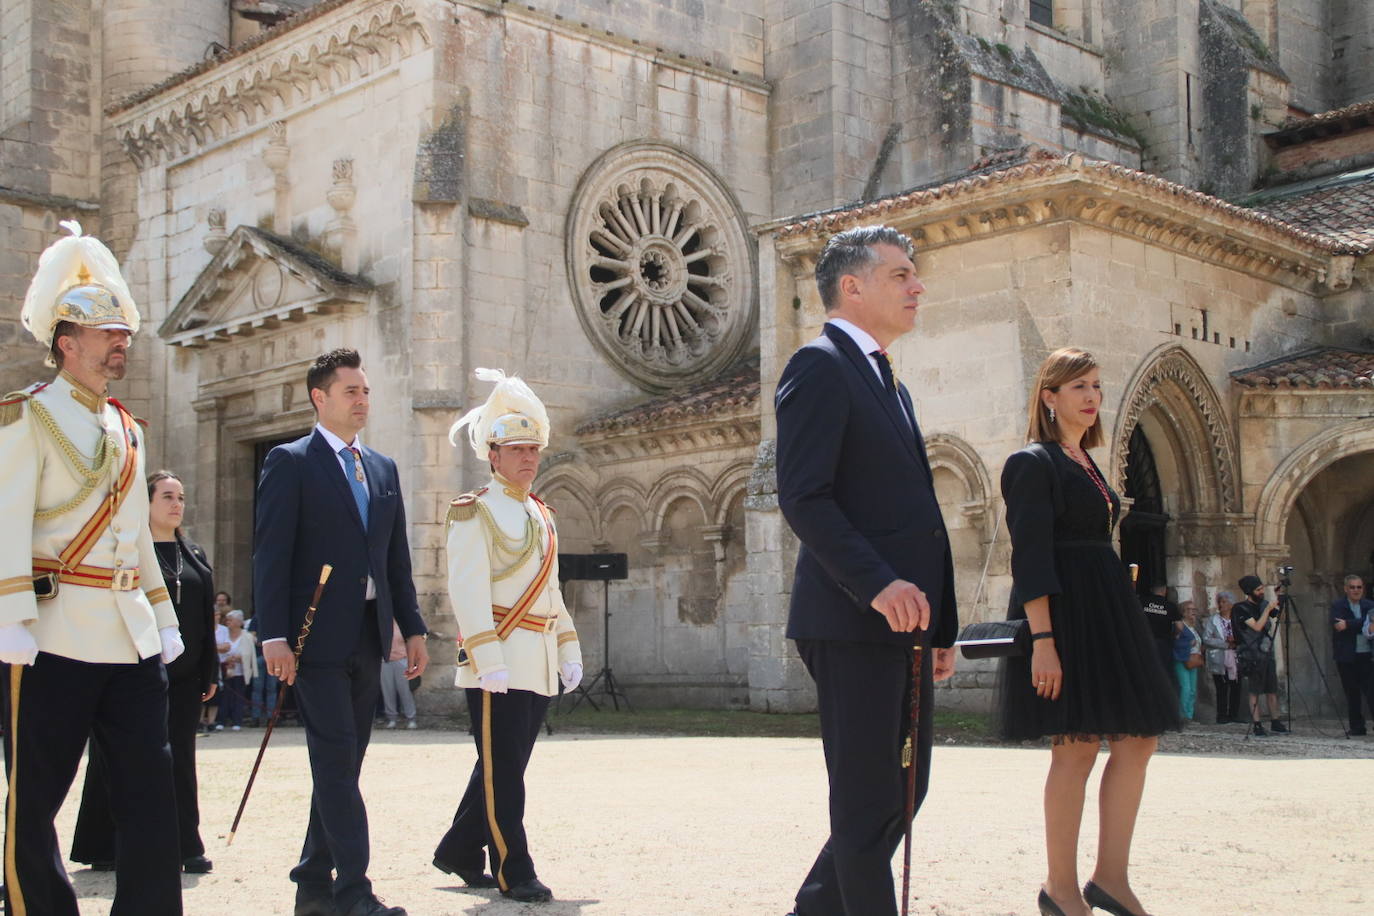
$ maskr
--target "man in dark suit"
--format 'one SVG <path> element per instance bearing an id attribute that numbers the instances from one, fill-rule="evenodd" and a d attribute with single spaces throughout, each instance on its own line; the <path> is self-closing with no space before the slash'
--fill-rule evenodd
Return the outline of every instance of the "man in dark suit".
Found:
<path id="1" fill-rule="evenodd" d="M 1367 733 L 1362 708 L 1362 696 L 1374 716 L 1374 664 L 1371 660 L 1371 640 L 1366 630 L 1369 615 L 1374 609 L 1374 601 L 1366 597 L 1364 581 L 1359 575 L 1345 576 L 1344 587 L 1345 595 L 1333 602 L 1329 612 L 1333 629 L 1332 644 L 1333 654 L 1347 702 L 1350 734 L 1362 736 Z"/>
<path id="2" fill-rule="evenodd" d="M 816 279 L 828 320 L 821 336 L 795 352 L 782 375 L 776 395 L 778 495 L 782 512 L 800 540 L 787 632 L 816 684 L 830 791 L 830 835 L 796 896 L 796 916 L 886 916 L 897 913 L 890 861 L 905 831 L 902 747 L 908 730 L 913 648 L 918 640 L 934 649 L 924 654 L 916 756 L 918 808 L 928 785 L 931 753 L 932 681 L 952 675 L 957 620 L 951 552 L 913 406 L 905 387 L 896 383 L 885 348 L 913 327 L 922 285 L 916 273 L 910 239 L 886 226 L 844 231 L 830 240 L 817 263 Z"/>
<path id="3" fill-rule="evenodd" d="M 267 671 L 295 688 L 299 715 L 305 728 L 314 785 L 309 823 L 299 862 L 290 873 L 297 886 L 295 916 L 405 916 L 404 908 L 384 906 L 373 894 L 367 874 L 369 843 L 366 814 L 358 779 L 379 694 L 380 662 L 390 648 L 394 620 L 406 639 L 409 678 L 421 675 L 428 659 L 411 571 L 404 511 L 395 461 L 362 445 L 357 437 L 369 417 L 369 386 L 357 351 L 338 349 L 317 358 L 307 375 L 307 387 L 319 421 L 310 435 L 270 451 L 259 482 L 254 552 L 254 596 Z M 333 566 L 298 664 L 292 650 L 324 564 Z"/>

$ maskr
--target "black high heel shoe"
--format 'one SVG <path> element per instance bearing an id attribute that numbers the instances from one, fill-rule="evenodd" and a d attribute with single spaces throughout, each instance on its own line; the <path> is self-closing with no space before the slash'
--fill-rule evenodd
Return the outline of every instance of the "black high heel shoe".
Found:
<path id="1" fill-rule="evenodd" d="M 1041 916 L 1067 916 L 1064 912 L 1047 892 L 1043 887 L 1039 892 L 1038 901 L 1038 905 Z"/>
<path id="2" fill-rule="evenodd" d="M 1093 882 L 1089 881 L 1084 885 L 1083 896 L 1086 903 L 1093 909 L 1102 909 L 1115 916 L 1142 916 L 1142 914 L 1136 914 L 1103 890 Z"/>

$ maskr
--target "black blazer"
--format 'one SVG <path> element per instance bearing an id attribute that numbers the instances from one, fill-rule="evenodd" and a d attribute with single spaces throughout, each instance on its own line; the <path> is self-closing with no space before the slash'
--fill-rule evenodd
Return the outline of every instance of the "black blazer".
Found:
<path id="1" fill-rule="evenodd" d="M 1349 626 L 1343 631 L 1331 630 L 1333 658 L 1337 662 L 1348 663 L 1356 661 L 1356 635 L 1364 623 L 1363 618 L 1357 620 L 1351 612 L 1347 597 L 1341 597 L 1332 603 L 1330 610 L 1330 621 L 1333 625 L 1338 620 L 1345 620 Z M 1360 603 L 1362 613 L 1367 616 L 1374 607 L 1374 600 L 1363 598 Z"/>
<path id="2" fill-rule="evenodd" d="M 896 578 L 911 581 L 925 592 L 932 607 L 931 645 L 951 647 L 958 627 L 951 552 L 925 449 L 906 388 L 899 383 L 899 394 L 913 422 L 909 425 L 869 362 L 845 331 L 827 324 L 819 337 L 796 352 L 784 370 L 776 393 L 778 498 L 781 510 L 801 542 L 792 590 L 787 637 L 795 639 L 827 639 L 911 645 L 912 634 L 892 633 L 884 617 L 870 606 L 874 597 Z"/>
<path id="3" fill-rule="evenodd" d="M 360 449 L 369 492 L 369 522 L 366 532 L 339 460 L 321 434 L 314 430 L 310 435 L 273 449 L 265 461 L 258 487 L 253 563 L 255 607 L 261 641 L 285 637 L 293 647 L 324 563 L 333 566 L 302 654 L 302 661 L 323 665 L 343 663 L 356 648 L 363 623 L 367 576 L 372 575 L 376 589 L 377 620 L 370 622 L 378 631 L 381 658 L 390 651 L 394 618 L 405 637 L 426 633 L 412 579 L 404 509 L 395 462 L 366 447 Z"/>
<path id="4" fill-rule="evenodd" d="M 202 695 L 219 679 L 219 663 L 214 624 L 214 600 L 215 592 L 212 568 L 204 549 L 177 532 L 176 541 L 184 564 L 192 568 L 203 583 L 202 599 L 195 607 L 174 605 L 178 619 L 180 632 L 186 648 L 184 653 L 167 666 L 168 677 L 174 681 L 196 676 L 200 681 Z"/>

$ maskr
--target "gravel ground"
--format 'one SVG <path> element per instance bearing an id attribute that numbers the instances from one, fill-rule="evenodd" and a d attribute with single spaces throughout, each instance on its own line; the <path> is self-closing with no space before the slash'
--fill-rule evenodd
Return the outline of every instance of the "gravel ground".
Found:
<path id="1" fill-rule="evenodd" d="M 543 914 L 549 916 L 714 916 L 721 914 L 782 915 L 824 836 L 826 783 L 819 740 L 806 738 L 717 738 L 566 734 L 541 739 L 530 768 L 527 824 L 539 873 L 558 899 L 544 906 L 515 904 L 490 891 L 471 891 L 429 865 L 433 847 L 446 828 L 475 755 L 469 737 L 459 730 L 376 733 L 362 778 L 372 824 L 372 875 L 377 893 L 416 916 Z M 1137 832 L 1133 882 L 1154 914 L 1368 914 L 1374 903 L 1369 857 L 1374 740 L 1307 737 L 1245 741 L 1238 728 L 1193 728 L 1169 739 L 1153 764 Z M 1039 806 L 1048 753 L 1044 748 L 975 746 L 959 740 L 937 747 L 931 795 L 916 823 L 913 914 L 1030 914 L 1043 871 Z M 294 889 L 286 875 L 299 849 L 308 809 L 309 775 L 302 731 L 284 728 L 275 734 L 233 847 L 224 840 L 262 732 L 218 733 L 199 742 L 203 831 L 214 873 L 183 878 L 187 916 L 272 916 L 290 913 Z M 108 914 L 114 877 L 71 866 L 84 914 Z M 1090 796 L 1080 866 L 1087 877 L 1095 838 L 1095 803 Z M 58 818 L 64 848 L 69 841 L 77 800 L 75 791 Z"/>

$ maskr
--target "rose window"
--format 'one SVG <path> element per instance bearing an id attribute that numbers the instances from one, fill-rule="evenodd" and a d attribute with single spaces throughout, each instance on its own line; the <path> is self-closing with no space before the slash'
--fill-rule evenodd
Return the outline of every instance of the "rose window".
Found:
<path id="1" fill-rule="evenodd" d="M 749 340 L 755 314 L 753 259 L 734 200 L 704 168 L 678 151 L 656 144 L 634 144 L 613 151 L 592 167 L 582 183 L 570 215 L 569 268 L 582 326 L 618 369 L 649 390 L 660 391 L 715 373 L 737 358 Z"/>

